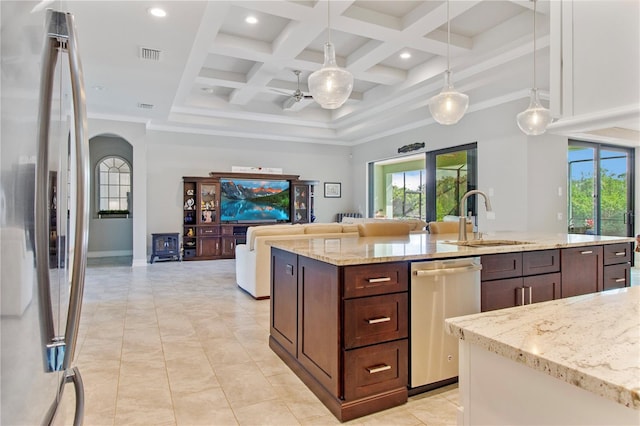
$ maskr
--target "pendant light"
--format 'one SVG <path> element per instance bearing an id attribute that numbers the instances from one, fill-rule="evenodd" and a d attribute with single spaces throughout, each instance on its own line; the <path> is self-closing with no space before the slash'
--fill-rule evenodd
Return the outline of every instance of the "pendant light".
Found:
<path id="1" fill-rule="evenodd" d="M 530 0 L 534 2 L 533 17 L 533 85 L 530 91 L 530 103 L 527 109 L 517 115 L 517 123 L 520 129 L 527 135 L 539 135 L 544 133 L 547 127 L 552 121 L 551 115 L 549 110 L 543 107 L 539 100 L 538 91 L 536 87 L 536 0 Z"/>
<path id="2" fill-rule="evenodd" d="M 336 109 L 342 106 L 349 97 L 352 91 L 354 78 L 350 72 L 337 66 L 335 55 L 335 50 L 331 40 L 330 12 L 329 1 L 327 1 L 329 39 L 324 46 L 324 62 L 322 68 L 312 73 L 308 78 L 308 85 L 309 91 L 315 101 L 320 104 L 322 108 L 329 109 Z"/>
<path id="3" fill-rule="evenodd" d="M 457 123 L 463 116 L 468 108 L 469 100 L 468 95 L 456 91 L 451 80 L 450 57 L 450 30 L 449 7 L 449 0 L 446 1 L 447 20 L 447 69 L 444 75 L 445 82 L 442 91 L 437 95 L 432 97 L 429 101 L 429 109 L 435 121 L 444 125 L 451 125 Z"/>

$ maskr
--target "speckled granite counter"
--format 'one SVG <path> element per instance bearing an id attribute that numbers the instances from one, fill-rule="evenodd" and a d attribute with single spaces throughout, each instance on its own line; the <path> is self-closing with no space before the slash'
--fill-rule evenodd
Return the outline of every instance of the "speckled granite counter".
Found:
<path id="1" fill-rule="evenodd" d="M 527 243 L 501 246 L 473 247 L 460 246 L 450 243 L 458 237 L 453 234 L 433 234 L 419 233 L 411 234 L 407 237 L 330 238 L 323 238 L 295 240 L 275 240 L 270 242 L 271 246 L 338 266 L 387 262 L 403 260 L 417 260 L 477 256 L 485 254 L 540 250 L 606 244 L 636 241 L 632 238 L 569 234 L 544 234 L 520 232 L 497 232 L 483 235 L 483 239 L 498 240 L 513 240 Z"/>
<path id="2" fill-rule="evenodd" d="M 466 316 L 446 320 L 446 327 L 448 332 L 468 342 L 596 394 L 640 411 L 640 287 L 636 286 L 542 303 Z"/>

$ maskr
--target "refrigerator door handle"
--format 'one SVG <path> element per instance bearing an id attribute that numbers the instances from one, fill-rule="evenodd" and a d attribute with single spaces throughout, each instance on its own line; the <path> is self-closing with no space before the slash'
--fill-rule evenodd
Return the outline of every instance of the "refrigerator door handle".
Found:
<path id="1" fill-rule="evenodd" d="M 51 372 L 65 370 L 71 366 L 75 350 L 83 296 L 88 240 L 88 211 L 89 189 L 87 184 L 89 165 L 89 153 L 86 126 L 85 96 L 82 67 L 79 58 L 73 18 L 71 14 L 47 10 L 47 34 L 43 56 L 40 96 L 35 208 L 35 243 L 36 265 L 42 342 L 45 349 L 44 361 L 45 371 Z M 64 50 L 68 52 L 73 102 L 76 168 L 76 212 L 74 247 L 68 314 L 64 337 L 56 337 L 51 302 L 51 294 L 48 259 L 48 207 L 47 186 L 49 171 L 48 161 L 49 153 L 49 133 L 54 72 L 58 50 Z"/>
<path id="2" fill-rule="evenodd" d="M 38 131 L 35 190 L 35 222 L 34 226 L 35 238 L 35 257 L 38 297 L 39 317 L 42 343 L 44 348 L 44 368 L 46 372 L 60 371 L 64 357 L 64 345 L 56 338 L 51 300 L 51 294 L 48 259 L 49 230 L 48 225 L 49 221 L 47 185 L 49 172 L 49 135 L 54 73 L 57 57 L 57 53 L 60 43 L 57 36 L 53 35 L 59 33 L 60 22 L 57 15 L 52 11 L 47 10 L 46 29 L 47 33 L 43 53 L 40 86 L 40 101 L 38 117 L 39 126 Z"/>
<path id="3" fill-rule="evenodd" d="M 64 356 L 63 369 L 70 368 L 74 356 L 80 318 L 84 287 L 88 245 L 89 195 L 89 146 L 87 136 L 87 121 L 84 82 L 82 66 L 79 56 L 73 16 L 66 12 L 65 19 L 68 34 L 67 47 L 70 70 L 74 117 L 76 164 L 76 215 L 74 251 L 71 280 L 70 296 L 65 335 L 66 348 Z"/>
<path id="4" fill-rule="evenodd" d="M 49 409 L 42 423 L 44 425 L 51 426 L 57 413 L 58 407 L 63 395 L 66 384 L 72 382 L 74 386 L 76 406 L 73 425 L 76 426 L 82 426 L 84 415 L 84 388 L 82 378 L 78 368 L 74 367 L 71 369 L 67 370 L 59 386 L 58 397 L 53 403 Z"/>

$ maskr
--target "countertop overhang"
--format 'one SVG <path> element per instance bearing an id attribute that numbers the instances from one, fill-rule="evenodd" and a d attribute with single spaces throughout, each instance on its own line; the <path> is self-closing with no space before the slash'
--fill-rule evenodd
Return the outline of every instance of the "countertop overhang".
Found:
<path id="1" fill-rule="evenodd" d="M 413 233 L 406 237 L 357 237 L 315 238 L 292 240 L 277 240 L 277 235 L 267 243 L 273 247 L 338 266 L 400 261 L 422 260 L 477 256 L 489 254 L 531 251 L 630 242 L 634 242 L 634 238 L 573 234 L 548 234 L 524 232 L 497 232 L 483 235 L 483 239 L 524 241 L 526 244 L 478 247 L 462 246 L 450 243 L 458 238 L 456 234 L 441 234 Z"/>
<path id="2" fill-rule="evenodd" d="M 470 343 L 556 378 L 636 410 L 640 410 L 640 287 L 636 286 L 505 309 L 464 316 L 445 320 L 447 332 Z"/>

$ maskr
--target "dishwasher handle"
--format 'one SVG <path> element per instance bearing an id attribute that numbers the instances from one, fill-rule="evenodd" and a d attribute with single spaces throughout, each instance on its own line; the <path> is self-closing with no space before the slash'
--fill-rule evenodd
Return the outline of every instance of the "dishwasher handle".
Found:
<path id="1" fill-rule="evenodd" d="M 424 270 L 416 270 L 412 272 L 416 276 L 428 276 L 457 274 L 472 271 L 479 271 L 483 268 L 481 264 L 473 264 L 468 266 L 460 267 L 447 268 Z"/>

